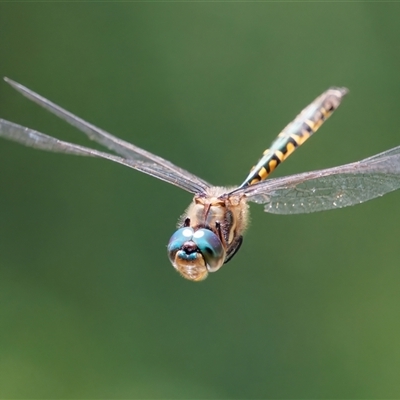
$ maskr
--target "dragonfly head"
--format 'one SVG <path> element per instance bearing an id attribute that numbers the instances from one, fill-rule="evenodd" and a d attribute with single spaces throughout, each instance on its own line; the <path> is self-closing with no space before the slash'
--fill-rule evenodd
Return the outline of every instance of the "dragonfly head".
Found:
<path id="1" fill-rule="evenodd" d="M 207 277 L 209 272 L 215 272 L 223 265 L 226 255 L 223 245 L 217 235 L 209 229 L 202 228 L 195 231 L 192 227 L 185 227 L 177 230 L 172 236 L 167 247 L 170 261 L 176 270 L 185 278 L 194 281 L 199 281 L 203 280 Z"/>

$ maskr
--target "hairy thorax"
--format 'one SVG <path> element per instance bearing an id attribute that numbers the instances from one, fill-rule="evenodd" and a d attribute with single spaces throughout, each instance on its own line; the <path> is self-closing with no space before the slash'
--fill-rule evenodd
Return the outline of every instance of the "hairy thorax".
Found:
<path id="1" fill-rule="evenodd" d="M 179 226 L 183 226 L 188 218 L 190 221 L 190 225 L 193 229 L 206 228 L 216 231 L 219 225 L 222 233 L 223 245 L 229 248 L 229 245 L 234 242 L 236 237 L 242 235 L 246 228 L 248 223 L 248 205 L 244 196 L 226 195 L 231 189 L 224 187 L 212 187 L 208 189 L 206 194 L 196 195 L 190 205 L 180 219 Z"/>

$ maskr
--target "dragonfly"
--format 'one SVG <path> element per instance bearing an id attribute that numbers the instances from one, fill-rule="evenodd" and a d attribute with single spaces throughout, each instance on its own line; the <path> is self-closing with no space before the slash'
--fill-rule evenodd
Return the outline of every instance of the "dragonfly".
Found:
<path id="1" fill-rule="evenodd" d="M 167 245 L 168 256 L 174 268 L 185 278 L 192 281 L 202 281 L 211 273 L 217 271 L 234 257 L 241 246 L 249 218 L 249 201 L 264 205 L 265 212 L 276 214 L 300 214 L 340 208 L 364 202 L 400 188 L 400 146 L 388 150 L 363 160 L 331 168 L 302 173 L 271 179 L 266 179 L 283 161 L 316 132 L 337 108 L 348 92 L 347 88 L 333 87 L 325 91 L 311 103 L 290 123 L 286 126 L 268 148 L 240 186 L 232 187 L 214 186 L 195 175 L 154 154 L 112 135 L 75 115 L 11 79 L 4 78 L 6 82 L 27 98 L 59 117 L 114 153 L 105 152 L 67 142 L 0 118 L 0 136 L 26 146 L 53 152 L 107 159 L 139 171 L 176 186 L 194 195 L 193 201 L 180 218 L 177 227 Z"/>

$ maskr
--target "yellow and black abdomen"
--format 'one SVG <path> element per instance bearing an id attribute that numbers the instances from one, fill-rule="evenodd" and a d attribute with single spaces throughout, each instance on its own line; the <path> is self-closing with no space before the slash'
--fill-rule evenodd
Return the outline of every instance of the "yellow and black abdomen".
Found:
<path id="1" fill-rule="evenodd" d="M 312 134 L 316 132 L 319 128 L 339 106 L 343 98 L 349 91 L 345 88 L 339 88 L 333 87 L 324 92 L 318 97 L 297 116 L 294 121 L 288 124 L 278 136 L 269 149 L 264 151 L 263 156 L 252 170 L 240 187 L 252 185 L 266 179 L 271 172 L 292 153 L 298 147 L 304 143 Z"/>

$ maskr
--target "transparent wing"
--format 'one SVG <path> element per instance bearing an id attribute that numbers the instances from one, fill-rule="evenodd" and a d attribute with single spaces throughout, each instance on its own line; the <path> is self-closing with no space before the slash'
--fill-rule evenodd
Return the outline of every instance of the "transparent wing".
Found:
<path id="1" fill-rule="evenodd" d="M 158 164 L 147 161 L 134 160 L 99 151 L 82 146 L 59 140 L 53 137 L 44 134 L 29 128 L 24 127 L 6 120 L 0 118 L 0 136 L 27 146 L 43 150 L 54 152 L 69 154 L 102 158 L 124 165 L 142 172 L 179 187 L 193 193 L 198 193 L 201 189 L 196 183 L 191 181 L 188 177 L 184 177 L 167 168 Z"/>
<path id="2" fill-rule="evenodd" d="M 332 168 L 304 173 L 268 180 L 243 189 L 234 190 L 233 193 L 243 193 L 250 201 L 263 204 L 266 212 L 278 214 L 294 214 L 307 213 L 345 207 L 361 203 L 400 188 L 400 146 L 363 160 L 349 164 Z"/>
<path id="3" fill-rule="evenodd" d="M 25 145 L 49 151 L 105 158 L 128 166 L 177 186 L 192 193 L 204 192 L 210 185 L 204 180 L 164 159 L 134 145 L 116 137 L 105 131 L 87 122 L 62 108 L 27 88 L 5 77 L 5 81 L 22 94 L 83 132 L 91 139 L 103 145 L 121 156 L 117 157 L 112 155 L 69 143 L 61 141 L 28 128 L 23 127 L 1 119 L 0 136 L 10 139 Z"/>

